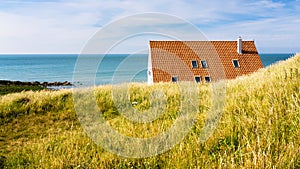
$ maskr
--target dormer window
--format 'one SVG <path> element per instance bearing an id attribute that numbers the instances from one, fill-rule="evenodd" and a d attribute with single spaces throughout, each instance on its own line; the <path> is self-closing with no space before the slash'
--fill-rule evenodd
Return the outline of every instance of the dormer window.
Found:
<path id="1" fill-rule="evenodd" d="M 208 68 L 207 61 L 205 60 L 201 60 L 202 69 L 203 68 Z"/>
<path id="2" fill-rule="evenodd" d="M 205 77 L 205 82 L 209 83 L 210 81 L 211 83 L 211 78 L 208 76 Z"/>
<path id="3" fill-rule="evenodd" d="M 201 81 L 201 77 L 199 76 L 195 76 L 195 81 L 198 83 L 202 82 Z"/>
<path id="4" fill-rule="evenodd" d="M 171 82 L 176 82 L 174 83 L 178 82 L 178 77 L 176 76 L 172 76 L 171 80 L 173 81 Z"/>
<path id="5" fill-rule="evenodd" d="M 238 60 L 237 59 L 233 59 L 235 60 L 232 60 L 233 66 L 236 68 L 240 68 L 240 65 Z"/>
<path id="6" fill-rule="evenodd" d="M 198 62 L 196 60 L 192 60 L 191 62 L 192 64 L 192 68 L 198 68 Z"/>

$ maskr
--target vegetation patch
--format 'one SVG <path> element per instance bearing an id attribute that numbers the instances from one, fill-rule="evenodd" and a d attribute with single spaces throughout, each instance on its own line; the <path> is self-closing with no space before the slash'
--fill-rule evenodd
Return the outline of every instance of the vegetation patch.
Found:
<path id="1" fill-rule="evenodd" d="M 74 108 L 73 99 L 73 94 L 71 90 L 50 91 L 45 90 L 24 92 L 7 94 L 0 96 L 0 168 L 300 168 L 300 76 L 298 70 L 300 66 L 300 55 L 258 71 L 253 74 L 226 81 L 226 103 L 222 117 L 216 129 L 209 139 L 204 142 L 198 142 L 206 119 L 210 112 L 211 98 L 211 84 L 199 84 L 199 107 L 197 120 L 190 132 L 184 139 L 167 152 L 153 157 L 137 159 L 120 157 L 105 150 L 93 142 L 81 126 Z M 180 94 L 178 86 L 173 83 L 162 83 L 151 86 L 144 84 L 131 84 L 127 90 L 122 85 L 116 86 L 115 90 L 128 94 L 127 100 L 139 113 L 143 113 L 152 107 L 152 101 L 166 104 L 157 120 L 144 124 L 138 124 L 131 122 L 124 117 L 120 108 L 125 108 L 129 104 L 120 105 L 115 102 L 112 97 L 124 97 L 112 92 L 112 85 L 95 87 L 95 93 L 97 105 L 101 113 L 109 124 L 118 132 L 131 137 L 147 138 L 155 136 L 171 127 L 178 115 L 180 108 Z M 162 100 L 155 100 L 157 95 L 161 96 L 162 92 L 166 97 Z"/>
<path id="2" fill-rule="evenodd" d="M 11 93 L 18 93 L 24 91 L 36 91 L 45 90 L 45 87 L 37 86 L 31 86 L 15 85 L 0 85 L 0 96 L 3 95 L 5 95 Z"/>

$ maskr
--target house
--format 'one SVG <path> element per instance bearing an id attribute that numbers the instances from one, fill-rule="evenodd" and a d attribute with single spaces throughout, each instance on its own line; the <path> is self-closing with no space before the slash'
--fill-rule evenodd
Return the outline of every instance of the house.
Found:
<path id="1" fill-rule="evenodd" d="M 254 41 L 243 41 L 240 36 L 236 41 L 149 41 L 148 74 L 148 84 L 160 82 L 194 81 L 197 82 L 207 82 L 216 81 L 224 79 L 231 79 L 254 72 L 263 67 L 261 60 L 256 48 Z"/>

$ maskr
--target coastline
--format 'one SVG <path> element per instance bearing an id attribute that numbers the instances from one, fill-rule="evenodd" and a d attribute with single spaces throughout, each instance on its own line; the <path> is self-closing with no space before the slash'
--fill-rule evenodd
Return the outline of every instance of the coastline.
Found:
<path id="1" fill-rule="evenodd" d="M 36 81 L 32 82 L 12 81 L 8 80 L 0 80 L 0 96 L 12 93 L 18 93 L 24 91 L 31 91 L 50 90 L 58 90 L 68 88 L 70 88 L 74 86 L 71 82 L 67 81 L 63 82 L 40 82 Z"/>
<path id="2" fill-rule="evenodd" d="M 24 86 L 37 86 L 46 87 L 51 86 L 49 87 L 54 86 L 73 86 L 73 84 L 72 83 L 68 81 L 62 82 L 41 82 L 37 81 L 31 82 L 14 81 L 6 80 L 0 80 L 0 85 L 9 86 L 9 85 Z"/>

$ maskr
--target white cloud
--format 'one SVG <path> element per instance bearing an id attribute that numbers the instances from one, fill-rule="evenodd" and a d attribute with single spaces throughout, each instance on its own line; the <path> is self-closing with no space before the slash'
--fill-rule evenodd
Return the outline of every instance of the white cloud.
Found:
<path id="1" fill-rule="evenodd" d="M 285 4 L 281 2 L 274 2 L 271 0 L 261 0 L 257 1 L 247 4 L 254 7 L 255 8 L 262 8 L 260 7 L 267 8 L 280 8 L 285 6 Z"/>
<path id="2" fill-rule="evenodd" d="M 47 3 L 37 4 L 32 2 L 25 5 L 17 5 L 12 12 L 8 11 L 0 12 L 0 20 L 2 24 L 0 28 L 0 44 L 2 47 L 0 53 L 78 53 L 81 49 L 87 38 L 93 34 L 97 29 L 91 26 L 89 26 L 98 20 L 91 15 L 92 14 L 82 12 L 78 13 L 68 10 L 70 3 L 63 4 L 57 3 Z"/>
<path id="3" fill-rule="evenodd" d="M 300 50 L 294 46 L 299 46 L 297 41 L 300 33 L 298 29 L 300 14 L 294 9 L 299 9 L 299 1 L 291 1 L 287 3 L 264 0 L 257 1 L 253 0 L 211 1 L 198 1 L 194 0 L 182 1 L 167 0 L 163 1 L 154 0 L 150 1 L 143 0 L 139 1 L 125 1 L 119 0 L 105 1 L 93 0 L 37 1 L 6 0 L 1 2 L 0 9 L 0 53 L 78 53 L 89 38 L 95 31 L 111 22 L 123 17 L 138 13 L 147 12 L 160 12 L 174 15 L 187 20 L 195 24 L 208 35 L 209 39 L 234 39 L 239 35 L 243 35 L 247 38 L 255 38 L 261 46 L 261 52 L 268 51 L 277 46 L 283 46 L 282 51 Z M 154 22 L 144 21 L 145 26 L 154 26 L 148 24 Z M 165 25 L 174 25 L 175 23 L 165 21 Z M 125 28 L 121 31 L 127 31 Z"/>
<path id="4" fill-rule="evenodd" d="M 261 53 L 267 52 L 270 53 L 283 52 L 287 52 L 294 53 L 300 50 L 298 37 L 300 37 L 300 32 L 297 25 L 300 25 L 300 21 L 297 16 L 289 16 L 285 17 L 272 19 L 265 19 L 254 21 L 239 22 L 234 24 L 226 25 L 220 25 L 215 28 L 207 30 L 206 35 L 211 39 L 225 39 L 223 40 L 235 38 L 240 35 L 246 40 L 251 40 L 255 39 L 258 48 Z"/>

